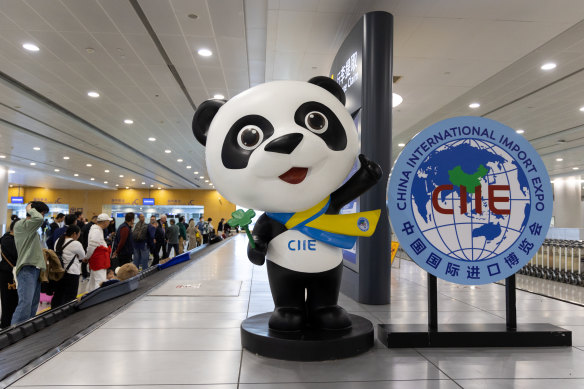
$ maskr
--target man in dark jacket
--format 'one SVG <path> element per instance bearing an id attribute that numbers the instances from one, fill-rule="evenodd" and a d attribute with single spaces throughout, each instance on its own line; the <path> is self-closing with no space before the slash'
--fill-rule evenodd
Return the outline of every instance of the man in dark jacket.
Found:
<path id="1" fill-rule="evenodd" d="M 159 253 L 156 249 L 156 244 L 157 242 L 156 235 L 158 224 L 155 216 L 151 216 L 147 231 L 148 231 L 147 237 L 148 236 L 147 244 L 150 251 L 153 255 L 153 259 L 152 266 L 159 264 Z"/>
<path id="2" fill-rule="evenodd" d="M 168 229 L 167 221 L 167 217 L 164 213 L 158 221 L 158 225 L 156 233 L 156 245 L 155 249 L 158 253 L 162 247 L 162 257 L 163 259 L 168 257 L 167 247 L 166 232 L 167 227 Z"/>
<path id="3" fill-rule="evenodd" d="M 113 261 L 112 268 L 114 269 L 119 266 L 132 262 L 132 258 L 134 247 L 132 232 L 132 227 L 134 224 L 135 215 L 132 211 L 125 215 L 125 222 L 120 225 L 116 233 L 113 246 L 112 263 Z"/>
<path id="4" fill-rule="evenodd" d="M 68 227 L 68 226 L 72 225 L 76 223 L 76 219 L 75 215 L 69 214 L 71 215 L 66 215 L 64 219 L 65 220 L 65 224 L 64 226 L 57 229 L 53 232 L 52 233 L 50 238 L 46 240 L 47 248 L 53 250 L 54 250 L 54 248 L 55 244 L 60 237 L 65 233 Z"/>
<path id="5" fill-rule="evenodd" d="M 179 231 L 178 254 L 182 254 L 184 251 L 184 242 L 187 240 L 186 229 L 189 226 L 185 226 L 184 220 L 185 220 L 184 216 L 180 216 L 178 225 Z"/>

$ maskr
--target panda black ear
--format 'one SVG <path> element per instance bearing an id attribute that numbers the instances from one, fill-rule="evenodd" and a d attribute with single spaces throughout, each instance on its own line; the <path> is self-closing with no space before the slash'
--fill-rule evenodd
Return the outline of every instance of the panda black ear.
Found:
<path id="1" fill-rule="evenodd" d="M 212 121 L 218 111 L 226 102 L 225 100 L 215 100 L 207 100 L 200 104 L 194 115 L 192 125 L 192 130 L 195 137 L 203 146 L 205 146 L 208 132 Z"/>
<path id="2" fill-rule="evenodd" d="M 318 76 L 311 78 L 308 82 L 323 88 L 332 94 L 345 106 L 346 99 L 345 94 L 341 86 L 337 82 L 330 78 L 323 76 Z"/>

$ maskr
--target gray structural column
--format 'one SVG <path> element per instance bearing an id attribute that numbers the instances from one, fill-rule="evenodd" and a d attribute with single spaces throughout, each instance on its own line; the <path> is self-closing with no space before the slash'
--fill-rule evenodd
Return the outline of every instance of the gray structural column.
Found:
<path id="1" fill-rule="evenodd" d="M 7 228 L 7 214 L 8 190 L 9 186 L 8 175 L 9 168 L 6 166 L 0 165 L 0 231 L 3 235 Z"/>
<path id="2" fill-rule="evenodd" d="M 383 171 L 383 177 L 373 188 L 360 197 L 360 210 L 381 209 L 381 216 L 375 232 L 372 237 L 359 240 L 359 301 L 368 304 L 388 304 L 390 300 L 390 279 L 391 273 L 390 250 L 391 233 L 386 205 L 387 197 L 387 186 L 391 165 L 392 116 L 393 44 L 393 15 L 385 12 L 371 12 L 364 16 L 364 34 L 362 83 L 363 93 L 361 125 L 363 129 L 361 136 L 361 149 L 363 154 L 380 165 Z"/>

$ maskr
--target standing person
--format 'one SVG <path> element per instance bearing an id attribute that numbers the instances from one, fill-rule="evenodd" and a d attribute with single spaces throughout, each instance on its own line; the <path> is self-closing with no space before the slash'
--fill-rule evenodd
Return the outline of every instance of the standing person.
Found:
<path id="1" fill-rule="evenodd" d="M 168 228 L 167 221 L 167 217 L 164 213 L 158 221 L 158 228 L 156 234 L 156 251 L 159 252 L 162 247 L 162 257 L 163 259 L 168 257 L 167 247 L 166 234 L 166 229 Z"/>
<path id="2" fill-rule="evenodd" d="M 82 211 L 77 211 L 74 213 L 77 225 L 81 230 L 85 224 L 84 220 L 83 213 Z"/>
<path id="3" fill-rule="evenodd" d="M 166 235 L 168 243 L 168 250 L 167 248 L 168 257 L 170 257 L 171 248 L 174 249 L 174 256 L 179 255 L 179 238 L 180 232 L 179 228 L 176 224 L 175 219 L 171 219 L 170 222 L 171 226 L 167 228 Z"/>
<path id="4" fill-rule="evenodd" d="M 218 235 L 222 235 L 224 228 L 224 223 L 225 219 L 223 218 L 222 217 L 218 225 L 217 232 Z"/>
<path id="5" fill-rule="evenodd" d="M 88 240 L 89 232 L 92 226 L 96 224 L 97 220 L 97 215 L 94 215 L 89 222 L 85 224 L 81 230 L 80 234 L 79 241 L 82 245 L 84 250 L 87 251 L 88 244 Z M 82 261 L 81 266 L 81 273 L 84 279 L 89 277 L 88 265 L 87 261 Z"/>
<path id="6" fill-rule="evenodd" d="M 188 239 L 188 249 L 189 251 L 197 247 L 197 237 L 196 237 L 198 230 L 195 224 L 193 219 L 189 220 L 189 225 L 186 231 Z"/>
<path id="7" fill-rule="evenodd" d="M 148 247 L 153 256 L 152 266 L 159 264 L 159 252 L 158 252 L 160 248 L 156 249 L 157 246 L 156 233 L 158 225 L 155 216 L 151 216 L 150 220 L 150 224 L 149 224 L 147 229 L 148 237 L 148 242 L 147 240 Z"/>
<path id="8" fill-rule="evenodd" d="M 111 265 L 114 269 L 127 263 L 132 262 L 132 258 L 134 247 L 133 237 L 131 232 L 134 224 L 135 215 L 132 211 L 125 214 L 125 220 L 117 230 L 112 249 L 113 249 L 112 259 L 115 265 Z"/>
<path id="9" fill-rule="evenodd" d="M 145 217 L 143 213 L 138 215 L 139 220 L 134 226 L 132 233 L 134 244 L 134 257 L 133 262 L 135 266 L 143 271 L 148 268 L 149 257 L 148 236 L 148 227 L 150 226 L 145 223 Z"/>
<path id="10" fill-rule="evenodd" d="M 52 239 L 52 234 L 58 229 L 60 228 L 63 221 L 64 221 L 65 215 L 62 213 L 58 213 L 58 214 L 54 219 L 54 220 L 49 226 L 47 233 L 47 242 L 51 237 Z M 49 248 L 53 246 L 48 246 Z"/>
<path id="11" fill-rule="evenodd" d="M 10 326 L 13 314 L 18 304 L 18 295 L 12 270 L 17 262 L 18 255 L 14 239 L 14 226 L 19 219 L 17 218 L 12 221 L 8 232 L 0 239 L 0 244 L 2 255 L 0 262 L 0 291 L 1 309 L 0 328 L 5 328 Z"/>
<path id="12" fill-rule="evenodd" d="M 76 220 L 75 215 L 65 215 L 64 220 L 64 225 L 53 232 L 52 233 L 50 238 L 46 240 L 47 246 L 48 248 L 52 249 L 57 240 L 66 232 L 67 227 L 71 225 L 76 224 Z"/>
<path id="13" fill-rule="evenodd" d="M 214 228 L 212 224 L 212 218 L 209 217 L 207 221 L 204 223 L 203 228 L 203 243 L 209 243 L 210 239 L 214 234 Z"/>
<path id="14" fill-rule="evenodd" d="M 86 257 L 89 262 L 89 266 L 91 270 L 88 291 L 89 292 L 98 288 L 102 282 L 106 280 L 107 274 L 107 270 L 110 266 L 110 250 L 104 238 L 104 232 L 108 227 L 112 219 L 107 214 L 103 213 L 97 216 L 96 224 L 91 227 L 88 236 L 88 245 Z"/>
<path id="15" fill-rule="evenodd" d="M 86 253 L 82 245 L 78 240 L 81 230 L 76 224 L 68 227 L 66 233 L 60 237 L 55 246 L 55 251 L 61 260 L 65 273 L 62 279 L 58 281 L 51 304 L 51 308 L 56 308 L 76 298 L 79 286 L 79 278 L 81 271 L 81 262 L 86 260 Z"/>
<path id="16" fill-rule="evenodd" d="M 205 217 L 201 216 L 196 226 L 200 233 L 202 234 L 203 228 L 205 223 L 204 218 Z"/>
<path id="17" fill-rule="evenodd" d="M 41 270 L 46 270 L 46 264 L 40 240 L 37 231 L 44 219 L 44 215 L 49 212 L 48 206 L 44 202 L 34 201 L 26 205 L 27 219 L 17 221 L 14 227 L 14 237 L 18 255 L 18 260 L 15 266 L 15 271 L 17 282 L 17 289 L 19 298 L 17 306 L 12 318 L 11 324 L 14 325 L 20 323 L 29 319 L 35 315 L 37 310 L 40 298 L 40 282 L 39 278 Z"/>
<path id="18" fill-rule="evenodd" d="M 179 243 L 178 249 L 179 249 L 178 253 L 181 254 L 184 252 L 184 244 L 187 239 L 186 230 L 186 228 L 184 224 L 184 220 L 185 220 L 184 216 L 180 216 L 178 225 L 179 231 L 179 240 L 178 245 Z"/>

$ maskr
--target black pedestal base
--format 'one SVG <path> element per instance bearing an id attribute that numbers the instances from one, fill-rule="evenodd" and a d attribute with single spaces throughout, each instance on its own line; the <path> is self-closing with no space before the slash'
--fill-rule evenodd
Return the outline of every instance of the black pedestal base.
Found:
<path id="1" fill-rule="evenodd" d="M 367 319 L 354 315 L 349 315 L 353 324 L 351 329 L 336 331 L 315 330 L 309 328 L 303 331 L 295 332 L 281 332 L 270 330 L 268 324 L 271 312 L 250 317 L 241 323 L 241 339 L 243 348 L 251 352 L 262 356 L 284 360 L 303 361 L 319 361 L 345 358 L 355 356 L 371 349 L 374 344 L 374 331 L 372 323 Z"/>
<path id="2" fill-rule="evenodd" d="M 420 324 L 404 324 L 400 325 L 384 324 L 379 324 L 378 331 L 378 339 L 389 348 L 413 348 L 436 347 L 539 347 L 572 346 L 572 332 L 550 324 L 519 324 L 516 331 L 508 331 L 505 324 L 442 324 L 438 326 L 438 331 L 428 331 L 428 326 Z"/>

